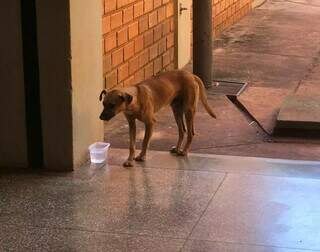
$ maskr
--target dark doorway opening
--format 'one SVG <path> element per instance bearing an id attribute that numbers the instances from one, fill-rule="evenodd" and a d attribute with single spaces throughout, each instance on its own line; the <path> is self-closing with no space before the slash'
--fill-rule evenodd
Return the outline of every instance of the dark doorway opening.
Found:
<path id="1" fill-rule="evenodd" d="M 27 1 L 21 0 L 21 23 L 23 47 L 23 60 L 25 93 L 26 111 L 27 139 L 27 151 L 29 167 L 35 168 L 39 168 L 43 167 L 43 154 L 42 131 L 41 119 L 40 96 L 39 66 L 38 54 L 37 31 L 36 1 L 34 0 Z"/>

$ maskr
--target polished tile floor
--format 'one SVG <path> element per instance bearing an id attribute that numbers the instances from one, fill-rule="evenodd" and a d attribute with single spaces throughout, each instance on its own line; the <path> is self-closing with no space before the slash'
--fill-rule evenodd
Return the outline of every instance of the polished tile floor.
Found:
<path id="1" fill-rule="evenodd" d="M 164 152 L 150 152 L 146 163 L 131 169 L 122 168 L 121 164 L 127 155 L 127 150 L 111 148 L 108 165 L 87 165 L 71 174 L 36 173 L 32 174 L 12 174 L 0 175 L 0 251 L 216 251 L 221 252 L 281 251 L 320 251 L 320 162 L 308 162 L 196 154 L 192 154 L 187 158 L 176 157 Z"/>

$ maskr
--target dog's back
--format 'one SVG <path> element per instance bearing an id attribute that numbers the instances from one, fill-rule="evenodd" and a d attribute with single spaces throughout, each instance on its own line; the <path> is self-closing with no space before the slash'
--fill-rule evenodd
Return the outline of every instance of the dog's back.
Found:
<path id="1" fill-rule="evenodd" d="M 152 99 L 154 99 L 154 103 L 158 105 L 158 109 L 155 109 L 156 112 L 159 109 L 164 106 L 170 105 L 175 98 L 180 96 L 183 97 L 186 93 L 190 92 L 190 88 L 193 90 L 198 88 L 198 85 L 195 83 L 193 74 L 186 71 L 177 70 L 175 71 L 170 71 L 160 74 L 138 84 L 137 86 L 140 91 L 144 90 L 144 92 L 149 92 L 149 95 L 152 95 Z"/>

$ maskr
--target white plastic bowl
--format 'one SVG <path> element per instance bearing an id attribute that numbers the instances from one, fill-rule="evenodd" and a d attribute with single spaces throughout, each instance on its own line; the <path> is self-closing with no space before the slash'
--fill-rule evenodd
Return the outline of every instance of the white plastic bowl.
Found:
<path id="1" fill-rule="evenodd" d="M 90 158 L 92 163 L 102 163 L 106 161 L 108 156 L 108 150 L 110 146 L 110 143 L 98 142 L 95 143 L 89 146 Z"/>

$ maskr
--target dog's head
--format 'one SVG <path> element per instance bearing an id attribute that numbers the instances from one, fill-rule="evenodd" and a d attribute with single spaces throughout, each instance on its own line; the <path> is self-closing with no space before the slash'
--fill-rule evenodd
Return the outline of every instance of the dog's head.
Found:
<path id="1" fill-rule="evenodd" d="M 99 100 L 102 101 L 103 99 L 103 105 L 104 107 L 100 117 L 101 120 L 109 121 L 112 118 L 119 113 L 125 111 L 127 107 L 132 101 L 133 97 L 129 94 L 118 90 L 113 90 L 109 92 L 105 90 L 103 90 L 99 96 Z"/>

